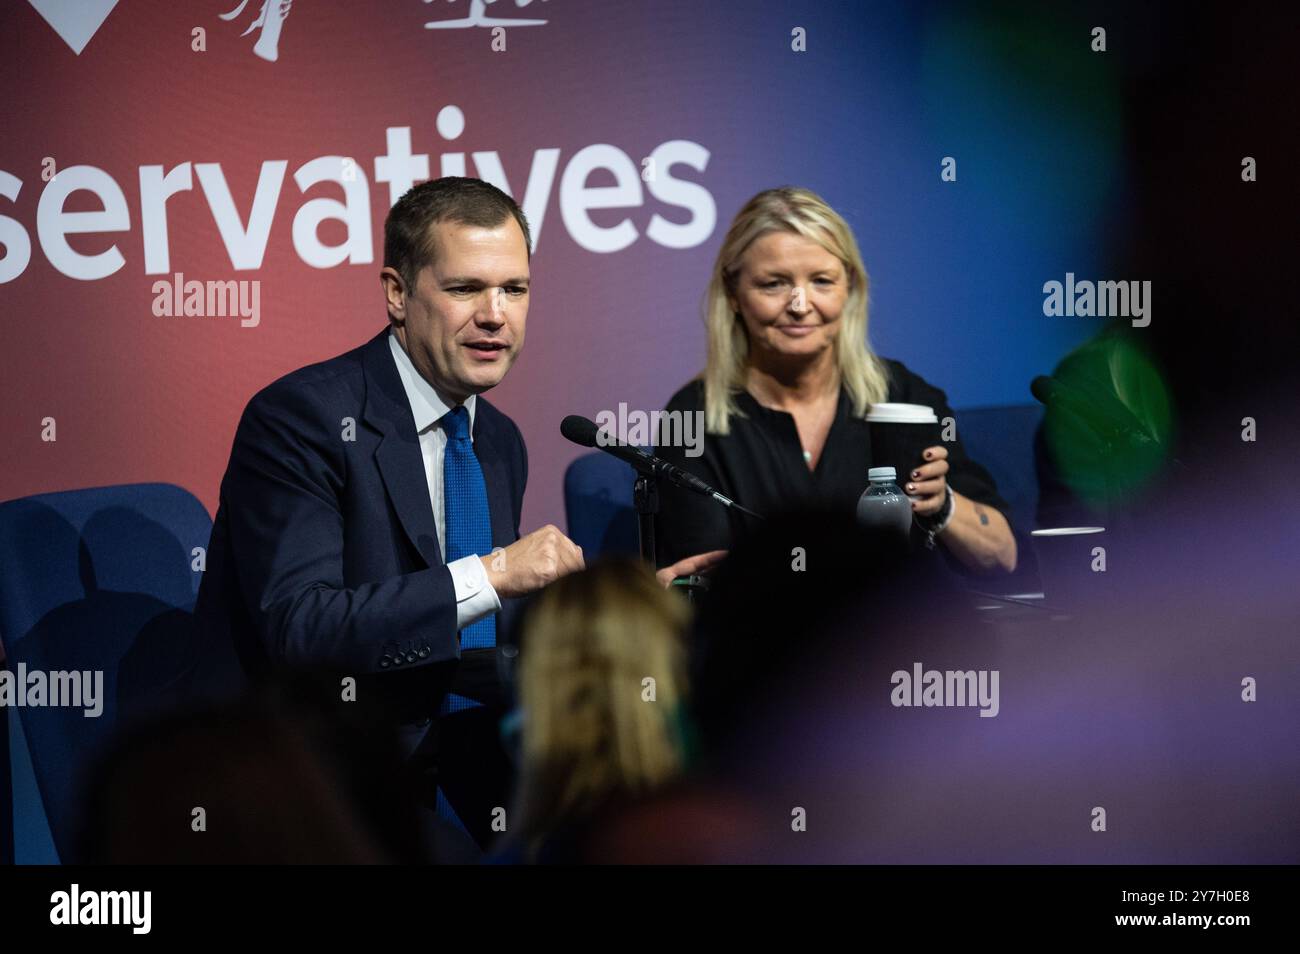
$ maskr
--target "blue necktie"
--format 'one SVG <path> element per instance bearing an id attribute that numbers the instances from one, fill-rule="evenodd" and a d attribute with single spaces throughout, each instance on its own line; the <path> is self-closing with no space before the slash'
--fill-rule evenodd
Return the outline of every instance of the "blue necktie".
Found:
<path id="1" fill-rule="evenodd" d="M 492 552 L 491 522 L 485 481 L 470 438 L 468 411 L 464 406 L 457 406 L 441 419 L 447 438 L 443 467 L 445 559 L 446 564 L 470 555 L 486 556 Z M 496 634 L 495 613 L 474 623 L 460 631 L 461 650 L 495 646 Z M 446 715 L 480 706 L 479 702 L 450 692 L 442 701 L 440 713 Z M 436 801 L 436 811 L 439 816 L 468 831 L 439 786 Z"/>
<path id="2" fill-rule="evenodd" d="M 492 535 L 486 484 L 470 438 L 468 412 L 464 406 L 457 406 L 441 419 L 447 436 L 443 467 L 445 560 L 448 564 L 469 555 L 488 556 L 492 550 Z M 496 640 L 496 621 L 493 613 L 460 631 L 461 650 L 494 647 Z M 463 710 L 480 704 L 461 696 L 449 694 L 443 704 L 443 713 Z"/>

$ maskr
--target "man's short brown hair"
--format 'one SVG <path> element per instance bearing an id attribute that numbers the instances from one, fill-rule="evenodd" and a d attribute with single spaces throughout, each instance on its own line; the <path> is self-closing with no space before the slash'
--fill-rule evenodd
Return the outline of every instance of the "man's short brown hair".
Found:
<path id="1" fill-rule="evenodd" d="M 435 261 L 436 251 L 432 226 L 443 221 L 484 228 L 496 228 L 512 215 L 522 231 L 528 253 L 531 259 L 531 234 L 526 218 L 517 203 L 503 191 L 480 179 L 464 177 L 444 177 L 419 184 L 407 191 L 390 210 L 385 223 L 384 264 L 397 270 L 409 290 L 414 288 L 419 270 Z"/>

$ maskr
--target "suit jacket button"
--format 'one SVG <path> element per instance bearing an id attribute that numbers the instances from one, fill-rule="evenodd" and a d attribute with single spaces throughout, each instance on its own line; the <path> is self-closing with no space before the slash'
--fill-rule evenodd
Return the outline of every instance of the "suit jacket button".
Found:
<path id="1" fill-rule="evenodd" d="M 422 659 L 426 658 L 430 655 L 431 651 L 428 646 L 422 646 L 418 653 L 419 658 Z"/>
<path id="2" fill-rule="evenodd" d="M 418 657 L 414 651 L 406 653 L 405 660 L 408 664 L 416 662 Z"/>
<path id="3" fill-rule="evenodd" d="M 379 665 L 382 668 L 388 668 L 391 663 L 391 658 L 386 655 L 380 658 Z"/>

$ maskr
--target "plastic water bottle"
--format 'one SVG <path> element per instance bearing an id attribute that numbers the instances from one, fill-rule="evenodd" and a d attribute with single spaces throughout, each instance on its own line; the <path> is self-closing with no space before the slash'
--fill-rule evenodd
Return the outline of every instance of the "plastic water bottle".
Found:
<path id="1" fill-rule="evenodd" d="M 907 548 L 910 543 L 910 531 L 913 519 L 911 501 L 896 483 L 896 472 L 894 467 L 876 467 L 869 470 L 869 486 L 860 497 L 857 506 L 857 519 L 860 526 L 878 532 L 882 539 Z"/>

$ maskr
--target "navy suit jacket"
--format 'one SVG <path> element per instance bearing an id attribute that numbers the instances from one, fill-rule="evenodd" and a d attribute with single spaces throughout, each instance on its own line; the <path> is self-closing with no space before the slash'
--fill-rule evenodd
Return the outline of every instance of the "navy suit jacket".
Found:
<path id="1" fill-rule="evenodd" d="M 224 479 L 196 609 L 202 631 L 217 641 L 231 640 L 246 673 L 257 682 L 281 669 L 329 676 L 338 694 L 342 675 L 357 678 L 357 703 L 381 706 L 388 721 L 428 724 L 455 675 L 459 660 L 456 602 L 451 576 L 442 559 L 420 446 L 409 404 L 390 351 L 387 328 L 365 345 L 335 358 L 293 372 L 265 388 L 250 400 L 239 424 Z M 488 491 L 493 547 L 504 547 L 517 540 L 527 472 L 526 446 L 516 425 L 479 395 L 472 437 Z M 504 600 L 497 621 L 499 642 L 509 632 L 517 601 Z"/>

